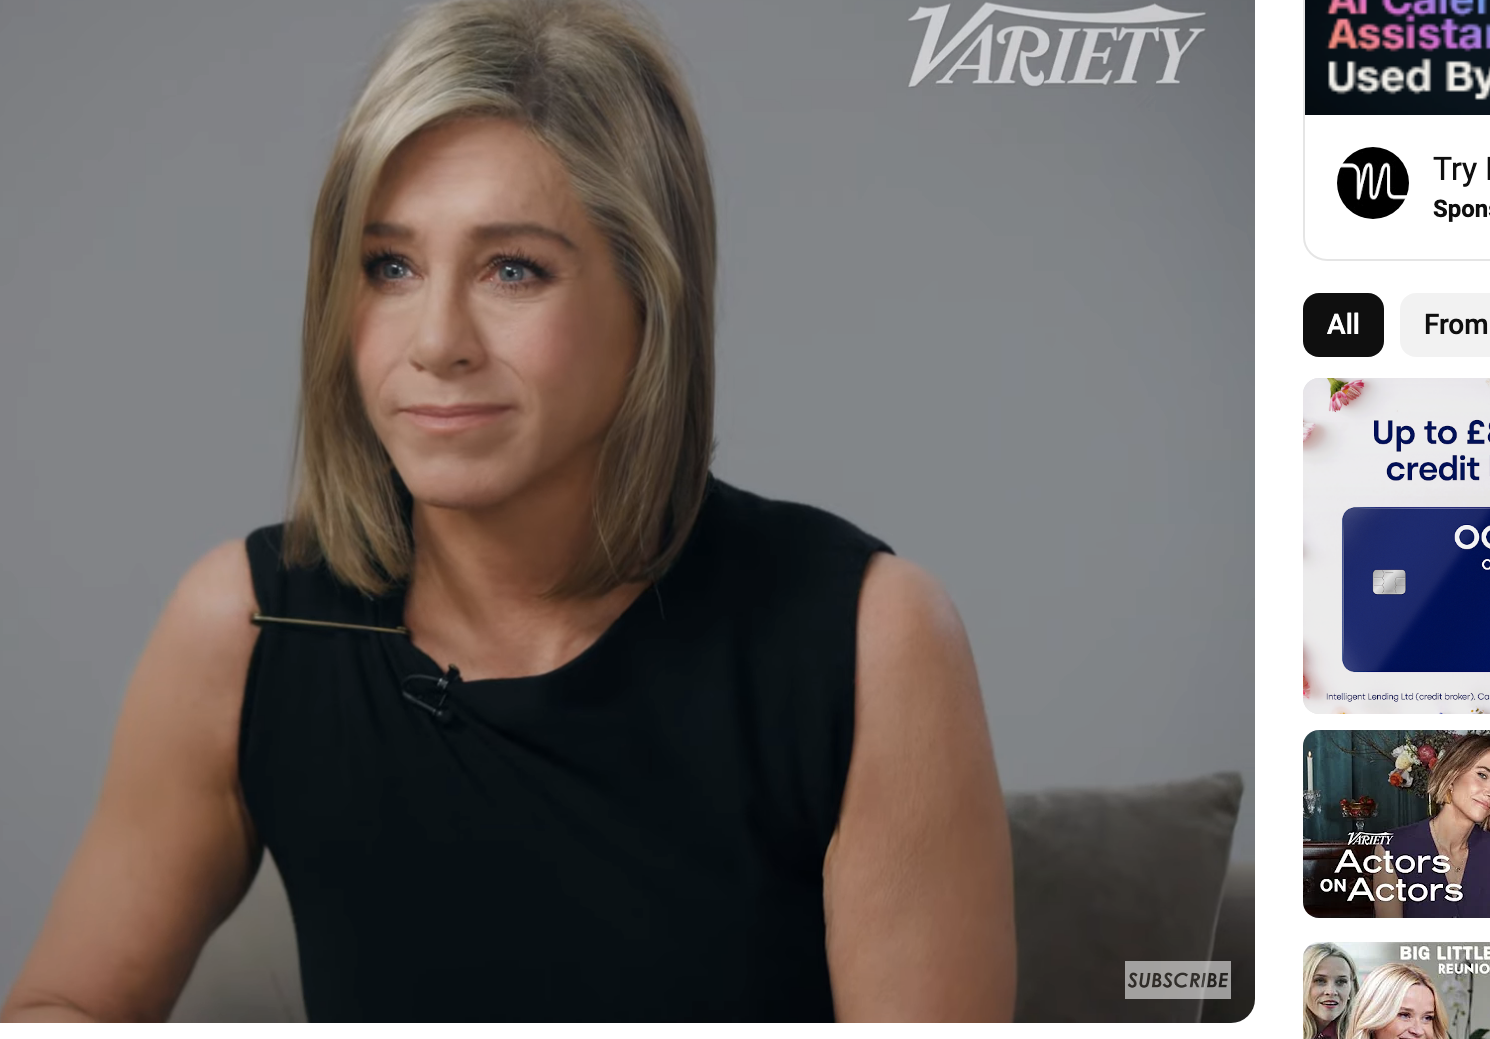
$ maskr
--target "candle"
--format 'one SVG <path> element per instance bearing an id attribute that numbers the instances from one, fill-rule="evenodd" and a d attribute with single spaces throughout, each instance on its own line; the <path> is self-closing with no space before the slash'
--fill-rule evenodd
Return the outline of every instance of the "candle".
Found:
<path id="1" fill-rule="evenodd" d="M 1313 756 L 1311 750 L 1307 755 L 1307 791 L 1314 791 L 1313 766 Z"/>

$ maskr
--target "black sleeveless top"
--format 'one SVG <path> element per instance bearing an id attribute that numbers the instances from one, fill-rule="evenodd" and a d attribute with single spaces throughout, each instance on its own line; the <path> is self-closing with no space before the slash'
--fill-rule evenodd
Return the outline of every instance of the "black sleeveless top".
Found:
<path id="1" fill-rule="evenodd" d="M 866 562 L 887 545 L 821 509 L 760 498 L 711 478 L 701 513 L 674 565 L 579 656 L 546 675 L 450 683 L 444 720 L 402 695 L 406 687 L 433 705 L 435 684 L 404 679 L 446 671 L 401 634 L 263 622 L 248 673 L 239 750 L 240 780 L 251 819 L 282 874 L 295 923 L 307 1014 L 311 1020 L 828 1020 L 834 1015 L 824 945 L 822 863 L 836 823 L 852 745 L 857 603 Z M 392 629 L 402 625 L 403 588 L 374 599 L 338 581 L 326 568 L 285 570 L 280 562 L 281 524 L 255 529 L 246 542 L 261 614 Z"/>

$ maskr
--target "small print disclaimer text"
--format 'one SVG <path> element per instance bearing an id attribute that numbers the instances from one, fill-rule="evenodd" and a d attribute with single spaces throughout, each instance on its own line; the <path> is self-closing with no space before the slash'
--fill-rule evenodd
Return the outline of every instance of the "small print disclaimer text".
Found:
<path id="1" fill-rule="evenodd" d="M 1231 999 L 1231 961 L 1125 961 L 1124 984 L 1125 999 Z"/>

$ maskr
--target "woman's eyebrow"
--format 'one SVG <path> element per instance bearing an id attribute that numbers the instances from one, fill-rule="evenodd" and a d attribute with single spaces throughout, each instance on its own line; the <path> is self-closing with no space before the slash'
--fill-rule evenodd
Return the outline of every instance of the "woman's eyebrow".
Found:
<path id="1" fill-rule="evenodd" d="M 578 247 L 562 232 L 538 223 L 528 222 L 500 222 L 473 226 L 467 233 L 467 239 L 475 244 L 496 240 L 527 236 L 541 237 L 552 241 L 572 251 L 578 251 Z M 387 222 L 373 222 L 365 225 L 363 229 L 364 236 L 406 240 L 417 237 L 412 229 L 404 225 Z"/>

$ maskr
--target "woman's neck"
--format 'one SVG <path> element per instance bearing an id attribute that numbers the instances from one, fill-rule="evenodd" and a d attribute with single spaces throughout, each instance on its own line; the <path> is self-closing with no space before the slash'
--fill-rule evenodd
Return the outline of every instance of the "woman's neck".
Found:
<path id="1" fill-rule="evenodd" d="M 546 591 L 559 581 L 587 549 L 594 535 L 589 487 L 569 484 L 548 485 L 525 491 L 521 498 L 482 510 L 448 508 L 416 502 L 413 513 L 414 560 L 410 586 L 421 587 L 421 593 L 437 593 L 440 600 L 462 615 L 476 619 L 495 613 L 505 613 L 515 603 L 543 601 Z"/>
<path id="2" fill-rule="evenodd" d="M 1448 850 L 1456 850 L 1466 845 L 1475 822 L 1451 803 L 1446 803 L 1432 821 L 1432 829 L 1439 843 Z"/>
<path id="3" fill-rule="evenodd" d="M 403 621 L 428 654 L 457 663 L 468 679 L 543 673 L 564 664 L 594 641 L 644 589 L 638 584 L 621 586 L 598 598 L 554 599 L 546 594 L 588 549 L 594 536 L 589 486 L 552 484 L 524 492 L 522 498 L 485 511 L 446 508 L 415 502 L 413 517 L 414 564 L 404 602 Z"/>

